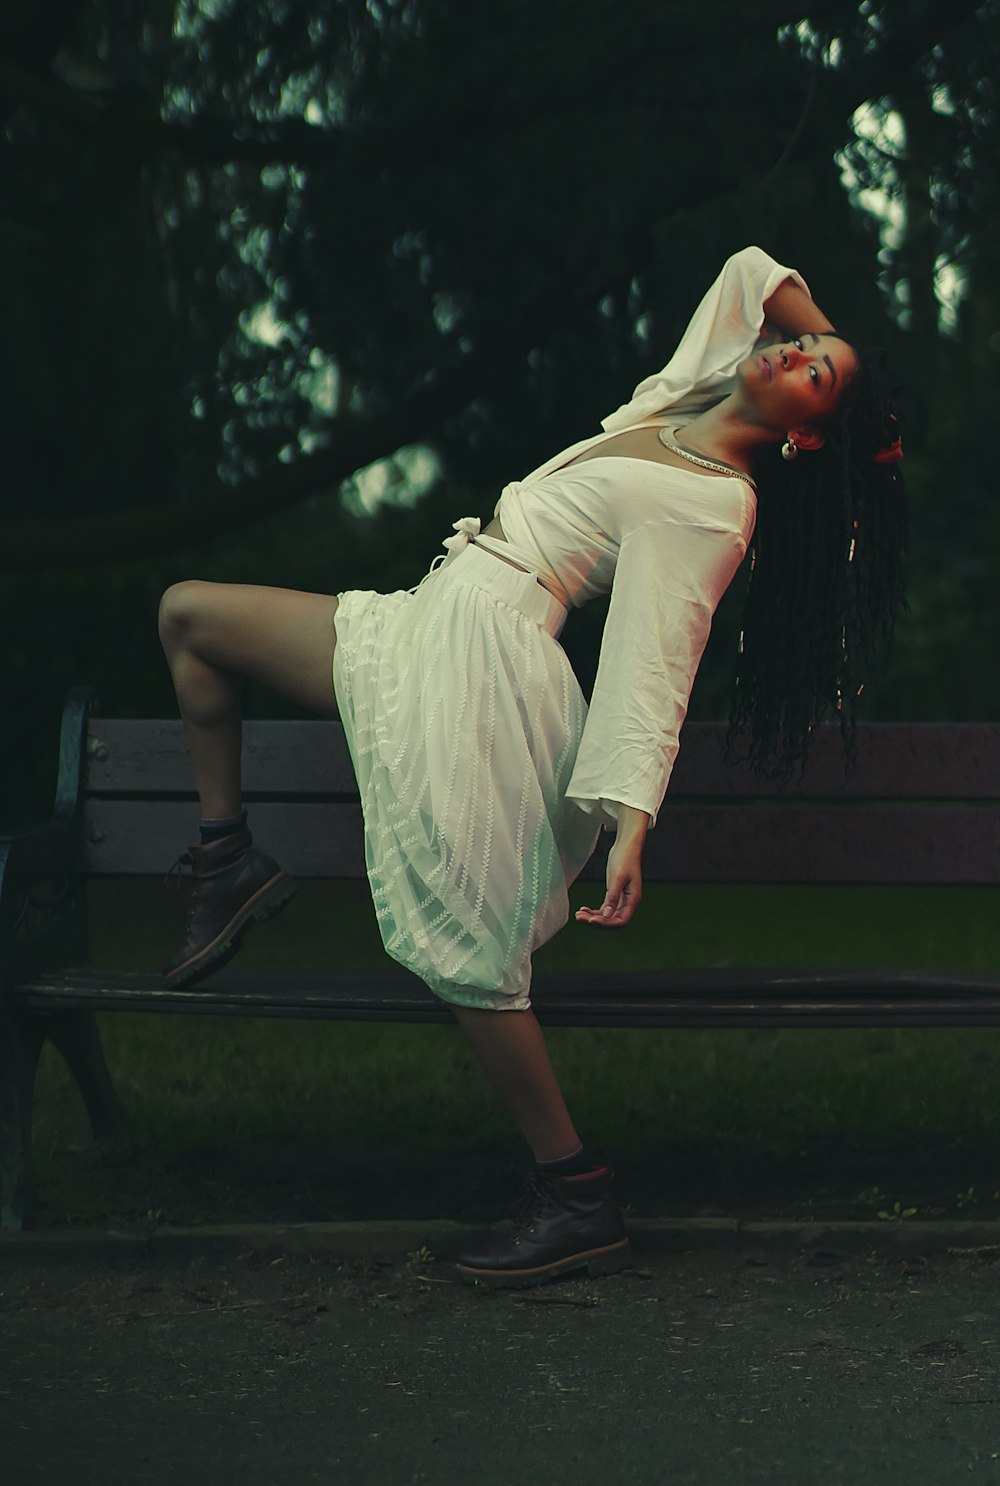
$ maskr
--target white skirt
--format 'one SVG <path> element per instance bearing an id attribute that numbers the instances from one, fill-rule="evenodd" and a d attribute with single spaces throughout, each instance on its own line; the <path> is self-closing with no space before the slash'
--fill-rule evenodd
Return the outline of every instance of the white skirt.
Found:
<path id="1" fill-rule="evenodd" d="M 530 1006 L 531 954 L 569 920 L 568 889 L 596 848 L 600 827 L 593 817 L 565 797 L 587 713 L 587 703 L 557 636 L 566 612 L 534 577 L 469 544 L 428 575 L 418 588 L 387 593 L 353 590 L 339 594 L 332 682 L 356 773 L 364 817 L 367 872 L 383 942 L 389 955 L 422 978 L 438 997 L 465 1007 L 520 1010 Z"/>

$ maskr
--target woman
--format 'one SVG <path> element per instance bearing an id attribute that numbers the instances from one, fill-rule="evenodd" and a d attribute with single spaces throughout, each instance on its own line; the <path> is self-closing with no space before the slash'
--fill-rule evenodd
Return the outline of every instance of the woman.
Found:
<path id="1" fill-rule="evenodd" d="M 464 517 L 422 583 L 409 592 L 326 595 L 196 582 L 176 584 L 162 598 L 160 632 L 176 688 L 202 807 L 201 841 L 180 858 L 194 870 L 188 934 L 164 975 L 169 986 L 195 983 L 233 954 L 250 923 L 282 906 L 295 890 L 285 872 L 252 842 L 240 796 L 240 677 L 260 679 L 322 716 L 341 716 L 360 785 L 370 883 L 384 946 L 447 1003 L 536 1156 L 514 1230 L 503 1242 L 460 1256 L 460 1276 L 505 1285 L 537 1284 L 567 1270 L 613 1271 L 630 1262 L 629 1242 L 611 1188 L 612 1170 L 585 1150 L 563 1101 L 530 1000 L 531 953 L 568 921 L 568 889 L 592 854 L 602 827 L 615 831 L 602 906 L 577 911 L 578 923 L 609 930 L 625 927 L 641 899 L 641 850 L 666 792 L 692 687 L 717 605 L 754 541 L 729 739 L 748 724 L 754 768 L 782 773 L 807 754 L 810 730 L 828 707 L 850 713 L 877 634 L 891 635 L 906 524 L 894 418 L 871 361 L 835 332 L 799 275 L 754 247 L 732 256 L 698 308 L 672 360 L 603 424 L 605 432 L 571 447 L 502 492 L 490 527 Z M 558 639 L 568 607 L 610 590 L 611 599 L 589 711 Z"/>

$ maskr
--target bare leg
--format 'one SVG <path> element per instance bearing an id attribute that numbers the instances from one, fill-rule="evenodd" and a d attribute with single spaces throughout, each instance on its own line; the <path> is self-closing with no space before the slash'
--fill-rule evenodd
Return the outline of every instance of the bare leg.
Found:
<path id="1" fill-rule="evenodd" d="M 241 765 L 242 721 L 240 701 L 243 680 L 234 673 L 212 666 L 182 645 L 167 653 L 204 818 L 236 817 L 241 811 Z"/>
<path id="2" fill-rule="evenodd" d="M 553 1161 L 572 1153 L 581 1143 L 563 1098 L 550 1058 L 541 1027 L 532 1011 L 498 1011 L 467 1008 L 449 1003 L 478 1061 L 523 1132 L 538 1161 Z"/>
<path id="3" fill-rule="evenodd" d="M 174 681 L 204 817 L 237 816 L 241 807 L 240 760 L 241 731 L 240 694 L 242 677 L 258 679 L 322 716 L 337 716 L 332 676 L 337 598 L 282 589 L 192 581 L 174 585 L 164 594 L 160 610 L 160 635 Z M 557 1160 L 580 1145 L 550 1061 L 542 1030 L 532 1011 L 498 1012 L 450 1005 L 476 1057 L 523 1132 L 538 1161 Z"/>
<path id="4" fill-rule="evenodd" d="M 173 585 L 162 597 L 159 620 L 160 635 L 174 683 L 204 817 L 238 816 L 241 806 L 240 760 L 242 732 L 240 701 L 243 676 L 260 680 L 323 717 L 337 716 L 331 675 L 336 636 L 333 623 L 338 601 L 335 597 L 266 587 L 209 583 L 194 580 Z"/>

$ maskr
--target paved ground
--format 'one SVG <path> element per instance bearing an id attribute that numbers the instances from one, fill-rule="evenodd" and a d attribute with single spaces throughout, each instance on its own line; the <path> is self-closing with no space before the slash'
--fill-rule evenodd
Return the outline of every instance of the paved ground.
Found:
<path id="1" fill-rule="evenodd" d="M 389 1486 L 475 1481 L 478 1486 L 506 1486 L 519 1479 L 580 1486 L 616 1481 L 678 1486 L 755 1482 L 780 1486 L 1000 1484 L 1000 1246 L 946 1256 L 844 1254 L 818 1244 L 786 1252 L 762 1245 L 734 1251 L 645 1252 L 635 1237 L 636 1268 L 599 1281 L 575 1277 L 529 1292 L 488 1292 L 455 1283 L 449 1260 L 335 1259 L 257 1249 L 195 1257 L 159 1252 L 61 1263 L 7 1262 L 0 1273 L 0 1450 L 4 1480 L 75 1486 L 276 1485 L 304 1482 Z"/>

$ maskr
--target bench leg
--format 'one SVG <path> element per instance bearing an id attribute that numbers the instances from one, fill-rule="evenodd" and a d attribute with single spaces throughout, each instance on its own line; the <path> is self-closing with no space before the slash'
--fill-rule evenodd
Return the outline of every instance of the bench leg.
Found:
<path id="1" fill-rule="evenodd" d="M 63 1057 L 81 1093 L 94 1137 L 120 1134 L 127 1122 L 108 1073 L 94 1013 L 70 1010 L 41 1014 L 7 1008 L 0 1013 L 0 1217 L 0 1230 L 20 1230 L 34 1226 L 36 1205 L 32 1143 L 33 1094 L 40 1053 L 48 1038 Z"/>
<path id="2" fill-rule="evenodd" d="M 40 1054 L 46 1035 L 44 1018 L 0 1007 L 0 1184 L 0 1230 L 19 1230 L 33 1226 L 35 1219 L 35 1195 L 32 1150 L 32 1110 L 34 1083 Z"/>
<path id="3" fill-rule="evenodd" d="M 108 1072 L 95 1014 L 89 1011 L 65 1010 L 48 1014 L 46 1034 L 62 1056 L 80 1091 L 95 1138 L 120 1134 L 126 1129 L 126 1118 Z"/>

